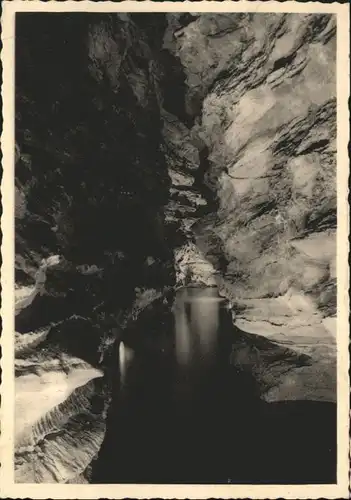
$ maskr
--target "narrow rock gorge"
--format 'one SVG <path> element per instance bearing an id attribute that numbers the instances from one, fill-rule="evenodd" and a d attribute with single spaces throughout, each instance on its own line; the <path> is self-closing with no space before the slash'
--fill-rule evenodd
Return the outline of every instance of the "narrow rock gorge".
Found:
<path id="1" fill-rule="evenodd" d="M 152 14 L 20 13 L 16 21 L 16 78 L 15 259 L 16 329 L 15 336 L 16 418 L 15 481 L 25 483 L 158 482 L 179 482 L 335 483 L 336 443 L 336 45 L 334 16 L 324 14 Z M 177 444 L 177 423 L 169 387 L 174 387 L 174 351 L 179 363 L 190 350 L 186 330 L 200 321 L 199 331 L 214 328 L 224 332 L 214 361 L 204 351 L 200 356 L 223 368 L 212 370 L 226 395 L 204 385 L 208 374 L 198 369 L 199 386 L 205 393 L 192 416 L 186 415 L 190 427 Z M 135 402 L 125 388 L 144 375 L 145 405 Z M 165 437 L 154 462 L 149 455 L 156 432 Z M 127 380 L 136 355 L 143 361 Z M 198 437 L 192 434 L 201 421 L 207 422 Z M 217 406 L 200 406 L 212 395 Z M 221 456 L 224 448 L 233 459 L 227 463 Z M 135 412 L 122 416 L 124 403 Z M 206 426 L 211 421 L 216 430 L 213 436 Z M 178 387 L 190 386 L 191 375 Z M 269 448 L 274 458 L 265 460 Z M 324 430 L 315 429 L 317 419 Z M 176 460 L 185 455 L 182 465 Z"/>

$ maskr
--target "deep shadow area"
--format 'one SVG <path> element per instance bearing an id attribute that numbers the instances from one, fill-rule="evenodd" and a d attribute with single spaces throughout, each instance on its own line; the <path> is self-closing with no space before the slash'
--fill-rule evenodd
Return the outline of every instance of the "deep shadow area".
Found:
<path id="1" fill-rule="evenodd" d="M 257 385 L 253 377 L 238 370 L 230 364 L 230 351 L 236 332 L 227 309 L 219 301 L 217 312 L 208 296 L 200 307 L 213 308 L 213 314 L 218 314 L 217 328 L 207 338 L 207 346 L 211 344 L 211 350 L 201 351 L 201 335 L 210 332 L 211 317 L 203 318 L 203 324 L 196 325 L 197 292 L 184 300 L 184 309 L 177 310 L 178 295 L 172 313 L 161 303 L 144 314 L 125 338 L 125 343 L 133 354 L 123 367 L 118 368 L 118 355 L 116 351 L 115 391 L 108 416 L 106 436 L 93 470 L 93 483 L 171 483 L 304 484 L 336 482 L 336 404 L 308 401 L 291 401 L 275 403 L 266 403 L 260 399 Z M 189 339 L 184 338 L 180 351 L 177 337 L 186 329 Z M 179 316 L 184 313 L 185 322 L 179 323 Z M 187 344 L 189 357 L 185 357 Z"/>

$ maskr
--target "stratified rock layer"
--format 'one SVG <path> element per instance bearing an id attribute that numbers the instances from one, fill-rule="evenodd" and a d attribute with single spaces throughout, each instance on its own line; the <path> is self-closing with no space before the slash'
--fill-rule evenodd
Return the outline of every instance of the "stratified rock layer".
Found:
<path id="1" fill-rule="evenodd" d="M 299 398 L 336 400 L 335 376 L 336 252 L 336 157 L 335 17 L 331 15 L 271 14 L 251 13 L 245 14 L 198 15 L 184 23 L 177 14 L 169 14 L 168 47 L 179 57 L 186 75 L 188 112 L 193 113 L 195 120 L 191 135 L 198 135 L 208 148 L 208 169 L 203 178 L 212 191 L 219 208 L 192 226 L 201 255 L 214 266 L 216 279 L 224 295 L 231 300 L 236 311 L 236 324 L 245 331 L 260 334 L 313 356 L 314 365 L 297 371 L 282 382 L 281 393 L 276 388 L 269 393 L 270 398 Z M 202 106 L 200 117 L 196 117 L 198 107 L 193 105 L 200 102 Z M 170 34 L 175 26 L 177 35 L 173 40 Z"/>

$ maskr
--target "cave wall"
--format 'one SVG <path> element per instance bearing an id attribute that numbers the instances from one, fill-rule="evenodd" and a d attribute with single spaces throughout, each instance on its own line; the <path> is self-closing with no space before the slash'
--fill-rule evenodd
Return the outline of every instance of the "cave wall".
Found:
<path id="1" fill-rule="evenodd" d="M 218 209 L 203 217 L 192 226 L 198 250 L 213 265 L 215 278 L 222 292 L 232 303 L 236 312 L 236 324 L 248 332 L 257 333 L 312 355 L 313 367 L 298 370 L 296 376 L 282 383 L 281 392 L 275 389 L 270 397 L 313 397 L 335 401 L 336 273 L 336 16 L 323 14 L 294 14 L 230 13 L 221 15 L 199 14 L 184 22 L 177 14 L 169 14 L 169 34 L 166 38 L 168 47 L 181 60 L 186 76 L 187 89 L 186 104 L 188 112 L 193 115 L 192 136 L 198 135 L 208 149 L 208 167 L 203 176 L 203 181 L 211 190 Z M 259 365 L 261 361 L 258 356 L 254 362 Z"/>
<path id="2" fill-rule="evenodd" d="M 104 265 L 111 255 L 131 257 L 134 263 L 142 267 L 145 250 L 156 257 L 167 259 L 167 248 L 161 244 L 162 208 L 167 201 L 170 182 L 162 150 L 159 101 L 156 64 L 146 40 L 135 24 L 123 16 L 71 15 L 58 14 L 42 17 L 36 14 L 31 17 L 19 17 L 17 22 L 18 36 L 16 60 L 16 139 L 19 149 L 19 157 L 16 166 L 16 182 L 27 210 L 17 221 L 16 253 L 27 258 L 29 271 L 31 262 L 56 252 L 74 264 Z M 32 34 L 36 26 L 42 30 L 42 38 L 35 38 Z"/>
<path id="3" fill-rule="evenodd" d="M 111 389 L 109 372 L 118 362 L 114 344 L 131 318 L 149 302 L 174 285 L 175 279 L 173 245 L 175 228 L 166 226 L 165 207 L 169 200 L 171 181 L 167 166 L 165 141 L 162 134 L 162 82 L 165 78 L 159 48 L 162 39 L 164 16 L 148 16 L 149 23 L 143 26 L 143 19 L 123 14 L 110 15 L 88 14 L 35 14 L 17 14 L 16 25 L 16 254 L 16 480 L 20 482 L 81 482 L 87 480 L 90 463 L 98 451 L 104 436 L 105 420 Z M 80 443 L 79 458 L 71 465 L 70 454 L 76 441 Z"/>

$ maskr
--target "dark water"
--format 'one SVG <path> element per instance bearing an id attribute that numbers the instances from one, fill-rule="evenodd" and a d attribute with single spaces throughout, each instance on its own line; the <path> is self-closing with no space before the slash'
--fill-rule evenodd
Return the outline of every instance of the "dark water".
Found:
<path id="1" fill-rule="evenodd" d="M 134 331 L 129 332 L 116 353 L 116 367 L 115 393 L 108 416 L 106 437 L 93 470 L 93 483 L 275 483 L 335 483 L 335 404 L 307 401 L 287 402 L 268 404 L 260 400 L 254 379 L 249 375 L 237 371 L 229 362 L 232 342 L 237 332 L 233 326 L 230 313 L 214 288 L 188 288 L 178 291 L 172 311 L 166 303 L 144 314 Z"/>

